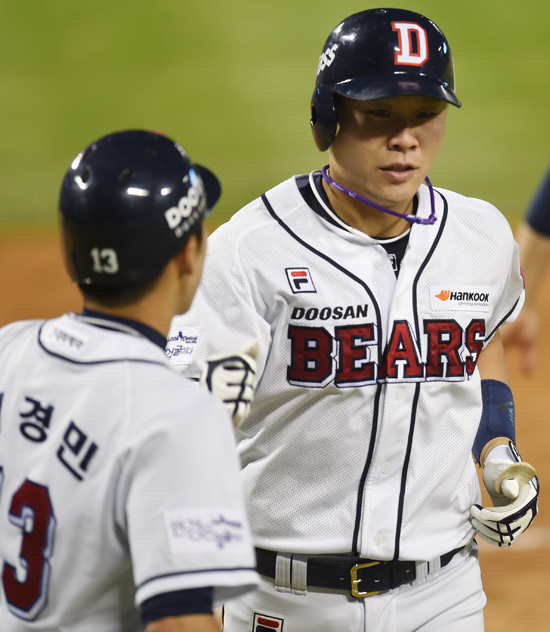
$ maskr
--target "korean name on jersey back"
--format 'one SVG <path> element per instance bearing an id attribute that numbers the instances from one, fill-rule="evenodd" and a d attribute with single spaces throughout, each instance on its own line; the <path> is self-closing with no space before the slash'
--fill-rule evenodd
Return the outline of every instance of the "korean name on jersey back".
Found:
<path id="1" fill-rule="evenodd" d="M 419 326 L 419 336 L 411 323 L 406 320 L 393 320 L 385 345 L 381 339 L 379 326 L 368 317 L 369 305 L 350 305 L 330 307 L 295 306 L 291 311 L 287 334 L 290 344 L 290 360 L 287 370 L 287 381 L 293 385 L 320 389 L 332 383 L 339 388 L 359 386 L 383 382 L 466 381 L 473 373 L 485 339 L 486 328 L 484 319 L 471 319 L 465 328 L 454 319 L 424 319 Z"/>

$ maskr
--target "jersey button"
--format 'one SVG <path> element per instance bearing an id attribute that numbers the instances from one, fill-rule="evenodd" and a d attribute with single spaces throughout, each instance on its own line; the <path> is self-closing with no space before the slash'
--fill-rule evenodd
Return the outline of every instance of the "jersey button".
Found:
<path id="1" fill-rule="evenodd" d="M 383 535 L 382 534 L 378 534 L 376 535 L 375 535 L 373 540 L 375 545 L 380 546 L 384 543 L 385 539 Z"/>
<path id="2" fill-rule="evenodd" d="M 403 399 L 404 395 L 403 390 L 401 389 L 396 389 L 395 393 L 394 394 L 394 398 L 396 401 L 400 401 Z"/>
<path id="3" fill-rule="evenodd" d="M 376 270 L 381 271 L 384 269 L 385 265 L 383 260 L 380 259 L 376 261 L 374 265 L 375 265 Z"/>
<path id="4" fill-rule="evenodd" d="M 381 466 L 381 470 L 380 470 L 382 474 L 386 475 L 391 473 L 391 466 L 389 463 L 385 463 Z"/>

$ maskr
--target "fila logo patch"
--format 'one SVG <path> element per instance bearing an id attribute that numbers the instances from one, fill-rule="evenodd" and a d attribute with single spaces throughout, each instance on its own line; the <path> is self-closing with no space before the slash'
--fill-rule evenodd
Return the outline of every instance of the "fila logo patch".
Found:
<path id="1" fill-rule="evenodd" d="M 316 289 L 313 283 L 310 272 L 308 268 L 287 268 L 286 271 L 287 276 L 291 289 L 294 294 L 299 293 L 316 293 Z"/>
<path id="2" fill-rule="evenodd" d="M 283 632 L 284 620 L 281 618 L 275 617 L 270 615 L 266 615 L 258 612 L 254 612 L 253 627 L 253 632 Z"/>
<path id="3" fill-rule="evenodd" d="M 483 312 L 488 312 L 490 308 L 490 287 L 452 286 L 432 286 L 430 290 L 430 306 L 433 311 L 466 311 L 473 310 Z"/>

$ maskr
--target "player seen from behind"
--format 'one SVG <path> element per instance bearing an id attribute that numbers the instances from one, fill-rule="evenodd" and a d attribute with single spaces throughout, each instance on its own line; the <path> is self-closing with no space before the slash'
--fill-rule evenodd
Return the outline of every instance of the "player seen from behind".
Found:
<path id="1" fill-rule="evenodd" d="M 213 604 L 249 590 L 257 581 L 254 556 L 242 501 L 232 425 L 224 409 L 208 392 L 178 374 L 168 365 L 164 350 L 171 317 L 189 308 L 201 275 L 207 240 L 202 220 L 219 198 L 220 187 L 214 173 L 192 162 L 181 146 L 161 134 L 131 129 L 102 137 L 76 156 L 64 178 L 60 195 L 60 227 L 66 266 L 83 295 L 84 311 L 55 318 L 13 323 L 0 330 L 0 629 L 4 632 L 45 631 L 158 632 L 212 632 L 219 629 L 212 614 Z"/>

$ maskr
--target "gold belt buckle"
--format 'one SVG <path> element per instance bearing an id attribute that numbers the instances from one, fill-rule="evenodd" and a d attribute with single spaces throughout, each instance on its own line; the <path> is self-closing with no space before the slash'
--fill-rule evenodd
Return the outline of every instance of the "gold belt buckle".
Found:
<path id="1" fill-rule="evenodd" d="M 350 569 L 351 581 L 351 593 L 353 597 L 357 598 L 366 597 L 374 595 L 380 594 L 387 591 L 379 591 L 363 592 L 359 590 L 359 584 L 361 583 L 361 579 L 358 578 L 358 570 L 379 565 L 386 564 L 389 562 L 374 560 L 369 561 L 369 562 L 361 564 L 356 564 Z"/>

